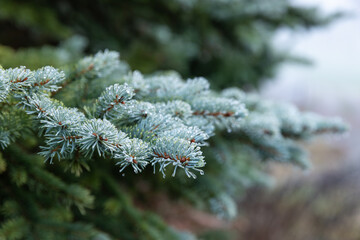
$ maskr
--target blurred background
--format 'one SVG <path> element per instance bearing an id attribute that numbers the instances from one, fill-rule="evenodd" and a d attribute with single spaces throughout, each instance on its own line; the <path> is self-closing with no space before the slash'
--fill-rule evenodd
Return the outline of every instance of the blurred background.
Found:
<path id="1" fill-rule="evenodd" d="M 269 99 L 290 102 L 302 109 L 317 112 L 327 116 L 340 116 L 351 125 L 351 130 L 346 136 L 320 138 L 305 144 L 309 150 L 313 165 L 311 169 L 305 171 L 290 166 L 273 163 L 266 166 L 266 171 L 275 180 L 271 187 L 263 187 L 250 183 L 237 202 L 239 213 L 235 221 L 229 221 L 190 206 L 181 202 L 175 204 L 166 196 L 158 193 L 151 197 L 152 202 L 140 207 L 153 210 L 169 224 L 177 229 L 198 233 L 205 239 L 223 239 L 224 234 L 230 239 L 262 240 L 267 239 L 328 239 L 360 239 L 360 150 L 358 146 L 360 142 L 360 2 L 356 0 L 274 0 L 268 1 L 228 0 L 120 1 L 112 0 L 82 1 L 60 0 L 56 1 L 36 0 L 0 0 L 0 63 L 4 68 L 22 65 L 32 68 L 48 65 L 59 66 L 74 62 L 82 56 L 106 48 L 120 51 L 124 60 L 134 69 L 147 73 L 170 69 L 177 71 L 185 77 L 206 76 L 215 89 L 237 86 L 247 91 L 254 91 Z"/>
<path id="2" fill-rule="evenodd" d="M 253 193 L 244 203 L 246 209 L 251 209 L 249 214 L 251 221 L 258 221 L 263 230 L 251 229 L 245 239 L 358 239 L 360 234 L 359 188 L 360 151 L 357 146 L 360 141 L 360 109 L 358 105 L 360 101 L 360 68 L 358 67 L 360 50 L 360 2 L 355 0 L 336 1 L 320 0 L 313 1 L 305 0 L 295 0 L 294 3 L 305 6 L 318 6 L 322 12 L 327 13 L 339 11 L 346 12 L 346 16 L 325 27 L 305 32 L 291 32 L 282 30 L 277 33 L 275 44 L 279 47 L 288 49 L 294 54 L 300 54 L 312 60 L 312 66 L 302 66 L 291 64 L 284 64 L 280 68 L 274 82 L 267 82 L 261 89 L 262 94 L 272 99 L 284 100 L 292 102 L 303 109 L 314 111 L 328 116 L 337 115 L 345 119 L 351 126 L 351 130 L 346 137 L 318 139 L 309 146 L 313 163 L 312 169 L 306 172 L 275 166 L 271 169 L 279 182 L 275 191 L 270 191 L 258 200 L 259 195 Z"/>

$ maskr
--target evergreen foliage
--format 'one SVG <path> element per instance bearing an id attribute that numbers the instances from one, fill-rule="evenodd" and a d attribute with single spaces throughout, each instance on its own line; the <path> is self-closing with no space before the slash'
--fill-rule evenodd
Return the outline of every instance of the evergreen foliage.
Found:
<path id="1" fill-rule="evenodd" d="M 325 118 L 312 113 L 302 113 L 292 106 L 263 100 L 258 96 L 246 93 L 237 88 L 226 89 L 221 92 L 212 91 L 206 78 L 182 79 L 178 73 L 171 71 L 144 75 L 137 71 L 130 71 L 128 65 L 120 60 L 117 52 L 105 50 L 94 55 L 83 58 L 74 64 L 59 68 L 48 66 L 33 70 L 22 67 L 0 69 L 0 146 L 2 150 L 0 157 L 0 239 L 195 239 L 194 235 L 173 230 L 153 213 L 140 210 L 133 202 L 146 198 L 134 185 L 146 180 L 152 191 L 162 191 L 172 196 L 185 199 L 200 208 L 213 211 L 223 218 L 234 218 L 236 214 L 235 200 L 244 189 L 254 184 L 269 182 L 262 170 L 263 161 L 272 160 L 295 164 L 304 167 L 309 165 L 306 155 L 299 142 L 324 133 L 343 133 L 347 127 L 341 120 Z"/>
<path id="2" fill-rule="evenodd" d="M 73 34 L 79 34 L 89 39 L 89 47 L 93 53 L 106 47 L 120 51 L 132 67 L 148 74 L 161 69 L 173 69 L 186 77 L 203 76 L 212 81 L 213 88 L 222 88 L 232 86 L 251 88 L 272 77 L 279 63 L 288 60 L 297 60 L 275 49 L 272 43 L 272 38 L 279 29 L 305 29 L 325 25 L 339 15 L 324 16 L 315 8 L 298 6 L 289 0 L 177 0 L 173 1 L 163 0 L 146 1 L 142 0 L 94 0 L 90 1 L 80 0 L 1 0 L 0 5 L 0 27 L 5 33 L 0 38 L 1 43 L 15 48 L 40 45 L 57 42 L 65 39 Z M 9 54 L 12 50 L 0 46 L 0 59 L 3 52 L 13 60 L 18 59 Z M 33 54 L 34 50 L 22 50 L 20 55 Z M 38 67 L 48 65 L 55 60 L 50 59 Z M 47 47 L 41 51 L 51 52 L 51 47 Z M 36 55 L 33 60 L 42 61 Z M 15 64 L 7 67 L 15 67 L 21 64 Z"/>

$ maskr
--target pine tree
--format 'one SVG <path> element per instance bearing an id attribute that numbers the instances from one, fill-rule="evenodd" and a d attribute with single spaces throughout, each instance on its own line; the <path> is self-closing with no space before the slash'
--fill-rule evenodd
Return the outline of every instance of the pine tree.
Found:
<path id="1" fill-rule="evenodd" d="M 119 60 L 119 53 L 106 50 L 84 58 L 73 64 L 58 68 L 47 66 L 32 70 L 22 67 L 0 69 L 0 146 L 2 150 L 0 157 L 0 239 L 195 239 L 195 235 L 178 231 L 167 225 L 155 213 L 142 210 L 133 202 L 147 199 L 137 188 L 137 183 L 144 181 L 150 186 L 151 191 L 162 191 L 169 195 L 184 199 L 200 208 L 214 212 L 220 217 L 230 219 L 236 216 L 236 199 L 245 188 L 268 180 L 262 169 L 265 161 L 277 161 L 294 164 L 304 168 L 309 166 L 305 151 L 299 142 L 323 133 L 343 133 L 347 127 L 341 120 L 322 117 L 313 113 L 300 112 L 294 106 L 265 100 L 256 95 L 243 92 L 237 88 L 229 88 L 220 92 L 212 90 L 208 81 L 201 77 L 185 80 L 176 72 L 168 71 L 145 74 L 131 70 L 125 62 Z"/>

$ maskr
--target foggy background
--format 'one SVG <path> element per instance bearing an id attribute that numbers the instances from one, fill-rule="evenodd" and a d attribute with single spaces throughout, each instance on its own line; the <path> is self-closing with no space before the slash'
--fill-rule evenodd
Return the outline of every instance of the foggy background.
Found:
<path id="1" fill-rule="evenodd" d="M 304 56 L 311 61 L 312 65 L 305 65 L 285 63 L 279 70 L 275 81 L 266 82 L 261 93 L 268 98 L 292 102 L 305 110 L 313 111 L 330 116 L 339 116 L 345 119 L 351 125 L 351 130 L 346 136 L 317 140 L 319 144 L 326 145 L 331 149 L 341 151 L 340 160 L 333 156 L 326 157 L 335 159 L 331 162 L 326 159 L 320 159 L 313 155 L 314 165 L 311 172 L 329 167 L 334 168 L 347 162 L 360 160 L 360 150 L 357 146 L 360 142 L 360 30 L 360 1 L 356 0 L 293 0 L 297 5 L 316 6 L 320 8 L 324 14 L 334 13 L 339 11 L 345 13 L 345 16 L 326 27 L 305 31 L 292 32 L 284 30 L 279 32 L 274 42 L 278 47 L 298 56 Z M 329 151 L 329 155 L 333 153 Z"/>

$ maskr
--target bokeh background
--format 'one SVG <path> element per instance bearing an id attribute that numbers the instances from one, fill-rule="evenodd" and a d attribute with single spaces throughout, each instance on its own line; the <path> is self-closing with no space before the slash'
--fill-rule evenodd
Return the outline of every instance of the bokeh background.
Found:
<path id="1" fill-rule="evenodd" d="M 358 239 L 360 222 L 359 195 L 360 150 L 357 146 L 360 141 L 360 109 L 358 105 L 360 101 L 360 69 L 357 65 L 360 61 L 360 2 L 355 0 L 338 1 L 334 0 L 295 0 L 296 4 L 307 6 L 318 6 L 324 14 L 339 11 L 347 12 L 347 16 L 324 28 L 303 32 L 290 32 L 286 30 L 279 31 L 275 39 L 275 43 L 278 47 L 287 49 L 293 53 L 308 57 L 313 63 L 309 66 L 303 66 L 291 64 L 286 64 L 281 67 L 274 81 L 268 82 L 261 89 L 262 94 L 270 98 L 294 103 L 301 108 L 321 113 L 328 116 L 337 115 L 345 119 L 351 126 L 351 130 L 347 135 L 340 138 L 325 138 L 314 141 L 308 147 L 311 153 L 313 164 L 312 169 L 306 172 L 281 166 L 272 166 L 271 170 L 276 177 L 278 184 L 275 189 L 263 194 L 256 191 L 243 203 L 246 209 L 250 209 L 247 215 L 252 223 L 256 222 L 262 227 L 249 229 L 245 239 Z"/>
<path id="2" fill-rule="evenodd" d="M 203 76 L 208 78 L 215 89 L 237 85 L 247 91 L 256 91 L 266 98 L 293 103 L 301 109 L 317 112 L 327 116 L 340 116 L 351 125 L 351 131 L 344 136 L 320 138 L 305 144 L 309 150 L 313 165 L 311 169 L 305 171 L 291 166 L 272 163 L 267 166 L 267 171 L 274 181 L 266 187 L 257 186 L 249 188 L 238 203 L 239 217 L 233 221 L 221 219 L 207 212 L 196 209 L 183 202 L 175 203 L 162 194 L 155 194 L 150 202 L 139 207 L 155 211 L 169 224 L 177 229 L 198 233 L 205 239 L 238 239 L 256 240 L 273 239 L 279 240 L 360 239 L 360 112 L 360 2 L 356 0 L 305 0 L 239 1 L 234 6 L 231 0 L 215 1 L 178 0 L 174 1 L 109 1 L 92 1 L 0 0 L 0 64 L 4 67 L 26 66 L 32 68 L 48 65 L 60 66 L 74 61 L 84 55 L 106 48 L 118 50 L 133 69 L 138 69 L 145 73 L 150 73 L 158 70 L 173 69 L 181 73 L 184 77 Z"/>

